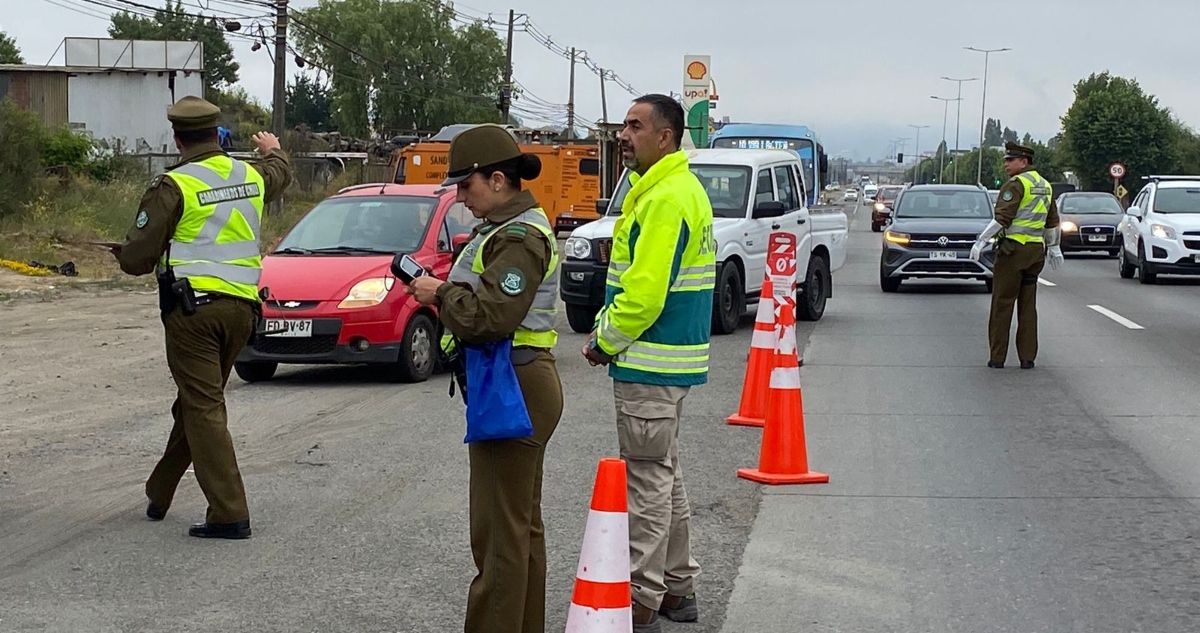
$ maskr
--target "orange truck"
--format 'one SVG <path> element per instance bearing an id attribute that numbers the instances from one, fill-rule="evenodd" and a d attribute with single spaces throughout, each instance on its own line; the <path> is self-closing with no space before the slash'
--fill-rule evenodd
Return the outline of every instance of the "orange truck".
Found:
<path id="1" fill-rule="evenodd" d="M 568 232 L 601 216 L 607 203 L 601 194 L 601 164 L 599 143 L 586 141 L 564 144 L 521 144 L 521 151 L 537 155 L 543 165 L 539 177 L 525 184 L 542 206 L 556 232 Z M 391 159 L 392 182 L 403 184 L 440 184 L 446 178 L 449 142 L 426 141 L 412 144 L 400 149 Z"/>

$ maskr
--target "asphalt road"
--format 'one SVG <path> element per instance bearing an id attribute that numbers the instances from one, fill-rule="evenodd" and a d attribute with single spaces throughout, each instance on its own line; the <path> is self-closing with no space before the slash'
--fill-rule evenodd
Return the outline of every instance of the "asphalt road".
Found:
<path id="1" fill-rule="evenodd" d="M 1199 281 L 1166 279 L 1157 287 L 1118 278 L 1115 259 L 1070 255 L 1062 269 L 1045 273 L 1039 296 L 1041 348 L 1034 371 L 1017 369 L 1014 347 L 1005 370 L 986 369 L 988 296 L 980 283 L 905 282 L 900 294 L 882 294 L 878 284 L 879 234 L 872 234 L 863 208 L 852 226 L 850 260 L 836 277 L 838 294 L 809 340 L 802 371 L 810 468 L 831 474 L 829 485 L 766 488 L 722 631 L 834 631 L 1191 632 L 1200 620 L 1200 463 L 1198 337 Z"/>

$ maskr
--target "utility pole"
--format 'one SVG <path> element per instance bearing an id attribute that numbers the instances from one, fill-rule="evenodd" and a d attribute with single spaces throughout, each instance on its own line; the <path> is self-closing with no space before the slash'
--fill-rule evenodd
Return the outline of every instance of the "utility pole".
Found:
<path id="1" fill-rule="evenodd" d="M 606 71 L 600 67 L 599 71 L 600 79 L 600 92 L 602 103 L 602 118 L 605 123 L 608 123 L 607 114 L 607 106 L 605 88 Z"/>
<path id="2" fill-rule="evenodd" d="M 979 80 L 978 78 L 958 79 L 943 76 L 941 79 L 958 83 L 958 104 L 956 116 L 956 139 L 955 150 L 956 154 L 952 163 L 954 167 L 954 173 L 953 184 L 958 184 L 957 179 L 957 161 L 959 150 L 959 134 L 961 115 L 961 87 L 963 82 Z"/>
<path id="3" fill-rule="evenodd" d="M 509 14 L 507 33 L 506 62 L 504 73 L 504 82 L 501 88 L 500 104 L 501 116 L 501 125 L 507 125 L 510 120 L 510 108 L 512 93 L 512 61 L 513 39 L 515 19 L 515 10 L 510 9 Z"/>
<path id="4" fill-rule="evenodd" d="M 939 100 L 944 102 L 944 114 L 943 123 L 942 144 L 939 170 L 938 175 L 938 182 L 941 183 L 944 170 L 945 156 L 948 152 L 946 146 L 946 130 L 948 115 L 948 105 L 950 101 L 961 101 L 961 99 L 945 98 L 931 95 L 931 99 Z"/>
<path id="5" fill-rule="evenodd" d="M 287 31 L 288 17 L 287 10 L 288 0 L 275 0 L 276 12 L 275 46 L 274 61 L 273 111 L 272 129 L 274 134 L 282 139 L 285 127 L 286 72 L 287 52 Z"/>
<path id="6" fill-rule="evenodd" d="M 576 50 L 573 46 L 570 50 L 570 68 L 569 99 L 567 105 L 567 133 L 570 139 L 574 139 L 575 113 L 574 101 L 575 87 Z"/>
<path id="7" fill-rule="evenodd" d="M 920 179 L 920 151 L 919 138 L 921 129 L 928 128 L 928 125 L 919 125 L 909 124 L 908 126 L 916 129 L 916 136 L 914 154 L 914 172 L 913 179 L 916 184 L 921 184 Z"/>
<path id="8" fill-rule="evenodd" d="M 985 57 L 985 70 L 983 80 L 983 87 L 981 111 L 981 118 L 979 142 L 979 163 L 977 177 L 977 183 L 982 181 L 983 147 L 986 105 L 986 90 L 988 66 L 988 61 L 991 53 L 1005 52 L 1011 50 L 1010 48 L 990 49 L 980 49 L 972 47 L 963 47 L 967 50 L 984 53 Z"/>

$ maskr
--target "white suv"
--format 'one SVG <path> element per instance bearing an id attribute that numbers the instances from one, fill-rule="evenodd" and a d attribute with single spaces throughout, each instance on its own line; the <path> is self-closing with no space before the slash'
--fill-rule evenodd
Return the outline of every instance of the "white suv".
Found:
<path id="1" fill-rule="evenodd" d="M 1135 272 L 1142 284 L 1154 284 L 1158 274 L 1200 275 L 1200 176 L 1146 176 L 1148 182 L 1132 203 L 1118 227 L 1123 243 L 1118 256 L 1120 276 L 1126 279 L 1134 278 Z"/>

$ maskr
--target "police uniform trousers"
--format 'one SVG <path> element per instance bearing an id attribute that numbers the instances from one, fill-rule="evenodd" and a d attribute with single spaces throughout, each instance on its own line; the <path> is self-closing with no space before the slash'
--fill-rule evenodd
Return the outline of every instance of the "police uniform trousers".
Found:
<path id="1" fill-rule="evenodd" d="M 164 454 L 146 482 L 146 494 L 154 505 L 164 510 L 169 507 L 179 482 L 189 465 L 194 465 L 195 477 L 208 502 L 206 521 L 211 524 L 231 523 L 249 519 L 249 513 L 242 479 L 238 466 L 231 436 L 227 428 L 227 415 L 224 390 L 235 360 L 252 335 L 255 324 L 255 308 L 250 302 L 209 293 L 215 300 L 205 305 L 197 306 L 194 314 L 187 316 L 177 307 L 163 316 L 167 363 L 179 391 L 171 409 L 174 422 Z"/>
<path id="2" fill-rule="evenodd" d="M 683 473 L 678 452 L 679 431 L 684 399 L 690 387 L 643 384 L 613 380 L 620 456 L 627 462 L 627 480 L 632 599 L 647 608 L 657 612 L 666 593 L 683 597 L 694 593 L 694 584 L 701 570 L 690 551 L 690 506 L 683 480 Z"/>
<path id="3" fill-rule="evenodd" d="M 539 351 L 535 360 L 514 367 L 535 434 L 525 439 L 478 441 L 469 444 L 470 474 L 470 539 L 473 557 L 478 571 L 469 588 L 465 624 L 465 633 L 543 633 L 545 625 L 546 553 L 541 507 L 541 495 L 545 449 L 559 422 L 563 408 L 562 388 L 553 355 L 548 351 Z"/>
<path id="4" fill-rule="evenodd" d="M 1037 310 L 1036 305 L 1038 278 L 1045 264 L 1045 248 L 1043 243 L 1037 242 L 1022 244 L 1010 240 L 998 247 L 993 272 L 993 287 L 989 325 L 990 361 L 1004 362 L 1008 350 L 1014 303 L 1017 311 L 1016 345 L 1019 359 L 1023 361 L 1034 361 L 1038 350 Z"/>

